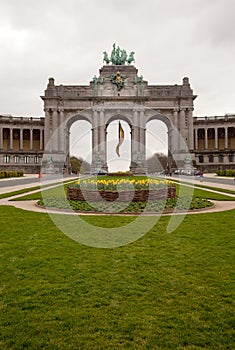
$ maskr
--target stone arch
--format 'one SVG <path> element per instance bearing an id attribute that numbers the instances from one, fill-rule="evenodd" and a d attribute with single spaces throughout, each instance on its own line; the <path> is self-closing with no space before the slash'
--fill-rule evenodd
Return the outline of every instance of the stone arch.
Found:
<path id="1" fill-rule="evenodd" d="M 146 118 L 146 124 L 150 121 L 155 120 L 159 120 L 161 121 L 167 126 L 168 130 L 169 130 L 172 125 L 172 121 L 171 120 L 168 116 L 163 114 L 159 112 L 156 112 Z"/>
<path id="2" fill-rule="evenodd" d="M 71 115 L 69 116 L 66 121 L 66 126 L 69 130 L 70 129 L 73 123 L 77 121 L 82 120 L 89 122 L 91 125 L 92 127 L 92 119 L 89 115 L 77 113 L 73 115 Z"/>
<path id="3" fill-rule="evenodd" d="M 139 169 L 147 170 L 145 142 L 146 125 L 150 120 L 157 119 L 165 123 L 168 129 L 169 147 L 183 163 L 186 153 L 186 145 L 193 151 L 193 101 L 196 97 L 191 89 L 188 78 L 184 78 L 182 85 L 149 85 L 142 76 L 138 77 L 138 70 L 132 65 L 120 65 L 121 74 L 126 77 L 125 84 L 121 87 L 114 81 L 110 81 L 110 76 L 116 73 L 115 65 L 104 65 L 99 72 L 99 77 L 90 81 L 89 85 L 55 85 L 54 79 L 50 78 L 44 96 L 40 96 L 44 100 L 45 120 L 45 145 L 51 138 L 51 134 L 55 135 L 47 150 L 58 162 L 54 165 L 59 169 L 61 151 L 67 151 L 60 141 L 64 140 L 56 131 L 62 120 L 66 122 L 66 130 L 70 127 L 75 120 L 83 119 L 89 121 L 92 126 L 92 167 L 95 168 L 96 159 L 105 166 L 106 160 L 106 133 L 107 125 L 116 119 L 123 119 L 131 128 L 131 136 L 132 148 L 131 159 L 132 163 L 131 167 L 134 172 L 137 165 Z M 182 137 L 177 140 L 179 133 Z"/>
<path id="4" fill-rule="evenodd" d="M 108 170 L 112 169 L 112 171 L 119 171 L 124 169 L 128 171 L 131 164 L 131 146 L 132 124 L 131 117 L 124 113 L 114 113 L 113 115 L 108 117 L 105 127 L 106 133 L 106 142 L 107 164 Z M 111 125 L 119 121 L 121 121 L 122 128 L 124 129 L 124 143 L 122 147 L 120 152 L 121 156 L 121 167 L 117 166 L 115 167 L 117 164 L 118 157 L 115 150 L 118 143 L 118 125 L 115 129 L 117 133 L 115 135 L 115 140 L 111 137 L 113 136 L 112 129 Z M 113 169 L 116 168 L 116 170 Z"/>
<path id="5" fill-rule="evenodd" d="M 109 116 L 107 116 L 106 121 L 106 129 L 108 125 L 112 122 L 119 119 L 124 121 L 130 126 L 131 130 L 132 128 L 133 123 L 132 116 L 124 112 L 125 113 L 114 113 L 113 115 Z"/>
<path id="6" fill-rule="evenodd" d="M 70 155 L 71 157 L 71 151 L 74 144 L 76 145 L 81 140 L 84 135 L 80 131 L 80 135 L 79 132 L 76 139 L 75 140 L 73 136 L 73 139 L 74 142 L 72 142 L 72 134 L 74 137 L 74 131 L 72 131 L 72 126 L 73 128 L 74 124 L 80 121 L 84 121 L 88 123 L 89 123 L 89 128 L 91 130 L 87 132 L 92 132 L 92 121 L 89 115 L 78 113 L 80 114 L 70 115 L 68 118 L 66 122 L 65 143 L 66 141 L 66 153 Z M 82 155 L 83 160 L 87 160 L 87 156 L 89 159 L 89 152 L 92 152 L 92 147 L 88 141 L 88 147 L 86 150 L 86 155 L 85 159 Z M 67 159 L 68 163 L 67 166 L 68 168 L 70 167 L 69 160 L 69 156 Z"/>
<path id="7" fill-rule="evenodd" d="M 153 111 L 146 119 L 146 128 L 147 130 L 147 125 L 150 121 L 157 120 L 158 120 L 165 124 L 165 125 L 167 129 L 167 148 L 168 166 L 168 170 L 171 172 L 172 167 L 174 167 L 174 162 L 172 154 L 173 154 L 174 148 L 174 144 L 173 139 L 175 138 L 174 131 L 175 130 L 172 119 L 171 115 L 164 114 L 161 112 L 155 112 Z"/>

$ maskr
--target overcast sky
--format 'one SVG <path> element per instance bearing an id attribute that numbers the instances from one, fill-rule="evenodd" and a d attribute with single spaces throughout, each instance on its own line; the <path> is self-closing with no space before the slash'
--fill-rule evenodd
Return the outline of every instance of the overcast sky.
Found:
<path id="1" fill-rule="evenodd" d="M 55 84 L 88 84 L 103 65 L 103 51 L 110 53 L 114 42 L 128 52 L 135 51 L 135 65 L 148 84 L 181 84 L 183 77 L 188 76 L 194 92 L 198 96 L 195 102 L 194 116 L 224 115 L 226 113 L 235 113 L 235 27 L 234 22 L 235 0 L 91 0 L 0 0 L 0 81 L 1 85 L 0 106 L 0 114 L 11 114 L 17 116 L 43 116 L 43 102 L 39 97 L 44 93 L 49 77 L 55 77 Z"/>
<path id="2" fill-rule="evenodd" d="M 135 51 L 135 65 L 150 84 L 181 84 L 183 76 L 188 76 L 194 92 L 198 96 L 195 102 L 194 116 L 221 115 L 235 112 L 235 27 L 234 22 L 235 0 L 118 0 L 0 0 L 0 79 L 1 83 L 0 112 L 15 115 L 34 116 L 43 115 L 43 105 L 39 96 L 43 94 L 49 77 L 53 76 L 58 84 L 87 84 L 102 66 L 103 50 L 110 53 L 114 42 L 128 51 Z"/>

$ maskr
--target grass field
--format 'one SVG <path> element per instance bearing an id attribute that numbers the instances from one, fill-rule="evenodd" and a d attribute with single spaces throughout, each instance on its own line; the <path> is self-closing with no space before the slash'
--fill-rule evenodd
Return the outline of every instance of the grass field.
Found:
<path id="1" fill-rule="evenodd" d="M 235 211 L 187 216 L 177 230 L 170 234 L 165 231 L 170 217 L 162 217 L 157 224 L 142 238 L 128 245 L 113 249 L 100 249 L 84 246 L 70 239 L 57 229 L 47 214 L 28 212 L 11 207 L 0 206 L 1 224 L 0 228 L 1 290 L 0 350 L 39 349 L 59 350 L 98 349 L 150 349 L 182 350 L 207 349 L 234 349 L 234 285 L 234 237 L 235 233 L 234 220 Z M 121 226 L 131 221 L 133 217 L 85 217 L 93 225 L 105 227 Z"/>

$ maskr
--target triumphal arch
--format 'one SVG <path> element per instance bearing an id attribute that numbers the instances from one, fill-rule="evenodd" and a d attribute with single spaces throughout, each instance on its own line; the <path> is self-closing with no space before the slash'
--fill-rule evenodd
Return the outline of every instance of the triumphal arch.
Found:
<path id="1" fill-rule="evenodd" d="M 43 165 L 44 169 L 52 166 L 55 171 L 61 172 L 69 167 L 69 135 L 71 125 L 78 120 L 85 120 L 90 123 L 92 132 L 92 170 L 99 168 L 107 169 L 107 127 L 114 120 L 124 120 L 129 124 L 131 132 L 131 158 L 130 169 L 134 172 L 146 171 L 146 125 L 150 120 L 157 119 L 162 121 L 166 124 L 168 131 L 169 167 L 175 160 L 178 166 L 182 167 L 189 154 L 192 159 L 194 155 L 193 114 L 193 102 L 196 96 L 194 95 L 187 77 L 183 78 L 182 85 L 149 85 L 142 75 L 138 76 L 138 69 L 133 65 L 135 52 L 128 53 L 114 44 L 111 53 L 103 52 L 103 59 L 104 65 L 92 79 L 88 85 L 55 85 L 54 78 L 50 78 L 44 96 L 40 96 L 44 100 L 45 122 L 45 143 Z"/>

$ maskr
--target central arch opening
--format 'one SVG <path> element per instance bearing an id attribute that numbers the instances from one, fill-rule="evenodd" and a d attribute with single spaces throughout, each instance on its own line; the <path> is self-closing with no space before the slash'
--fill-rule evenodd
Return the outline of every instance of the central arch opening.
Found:
<path id="1" fill-rule="evenodd" d="M 107 135 L 106 141 L 107 139 L 107 163 L 109 172 L 128 171 L 130 170 L 131 156 L 131 129 L 128 123 L 122 119 L 118 118 L 108 124 L 106 129 Z M 119 148 L 120 158 L 117 153 L 116 149 L 119 143 L 119 121 L 124 132 L 124 138 L 122 143 Z"/>
<path id="2" fill-rule="evenodd" d="M 148 121 L 146 125 L 146 159 L 147 163 L 148 173 L 159 173 L 163 172 L 167 169 L 168 165 L 168 130 L 167 125 L 162 121 L 157 119 L 153 119 Z"/>

